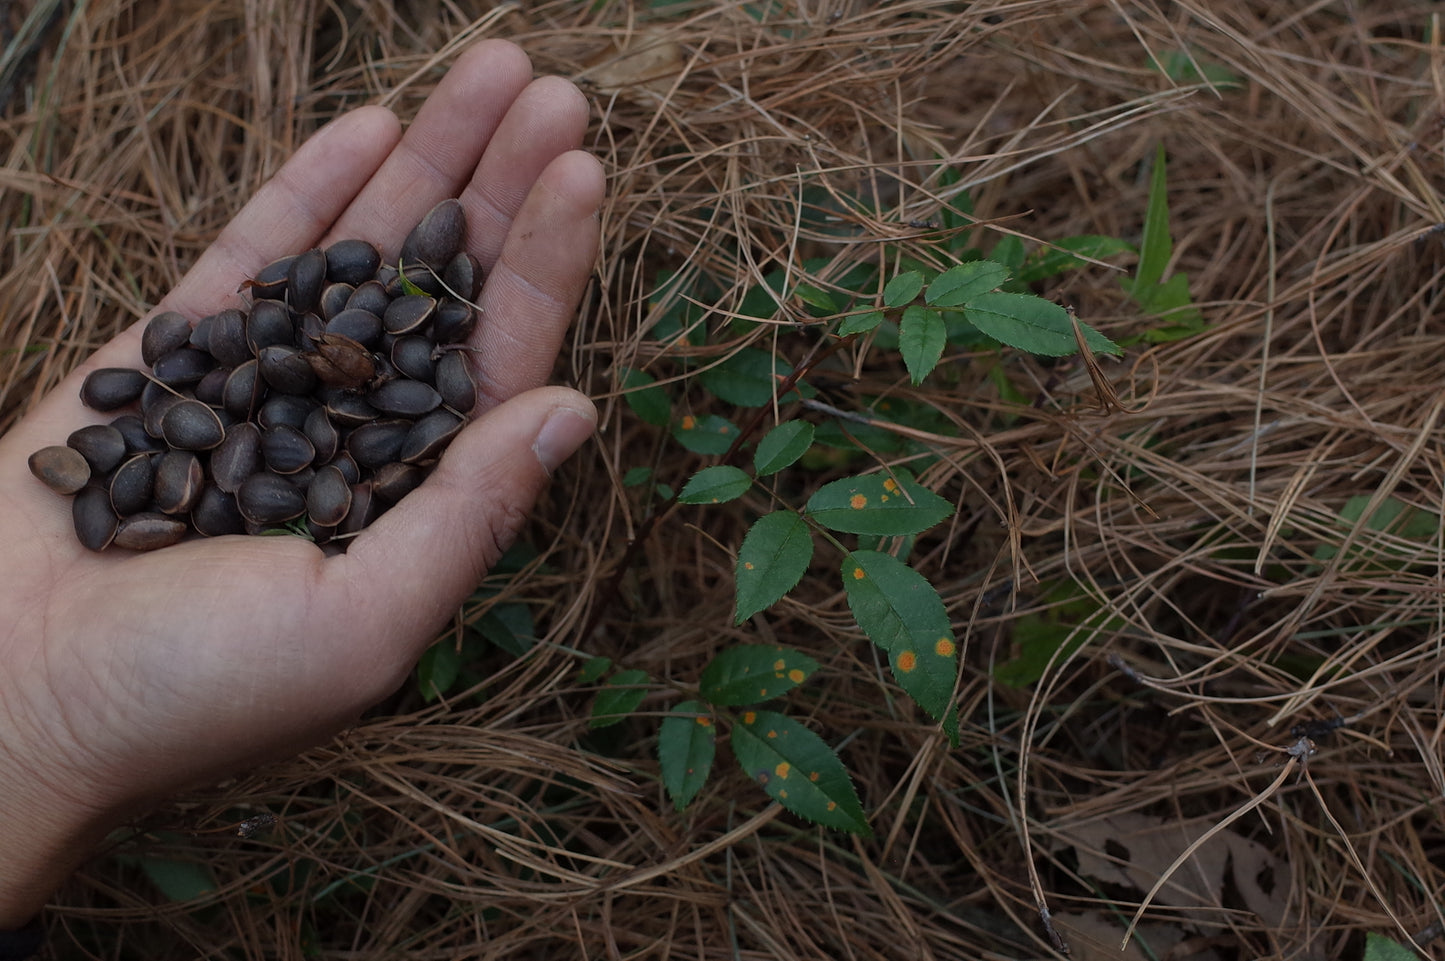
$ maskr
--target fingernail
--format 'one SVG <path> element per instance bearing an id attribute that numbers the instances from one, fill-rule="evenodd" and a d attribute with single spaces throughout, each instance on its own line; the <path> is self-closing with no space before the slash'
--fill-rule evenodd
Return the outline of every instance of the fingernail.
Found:
<path id="1" fill-rule="evenodd" d="M 595 425 L 595 415 L 590 411 L 586 412 L 569 407 L 557 407 L 549 414 L 533 444 L 533 450 L 544 470 L 550 474 L 579 448 L 592 435 Z"/>

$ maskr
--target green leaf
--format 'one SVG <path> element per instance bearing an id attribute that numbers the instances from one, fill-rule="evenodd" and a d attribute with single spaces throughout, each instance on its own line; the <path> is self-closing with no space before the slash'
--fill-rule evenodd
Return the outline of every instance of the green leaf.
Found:
<path id="1" fill-rule="evenodd" d="M 990 253 L 987 259 L 999 263 L 1015 271 L 1025 262 L 1025 251 L 1022 241 L 1016 235 L 1005 235 L 999 240 Z"/>
<path id="2" fill-rule="evenodd" d="M 812 535 L 805 520 L 792 510 L 779 510 L 760 517 L 747 532 L 740 547 L 736 568 L 736 601 L 735 622 L 739 624 L 756 613 L 772 605 L 798 583 L 811 560 L 813 549 Z"/>
<path id="3" fill-rule="evenodd" d="M 921 533 L 954 513 L 953 504 L 919 484 L 906 471 L 898 470 L 894 476 L 876 473 L 840 479 L 817 489 L 804 508 L 810 517 L 831 530 L 855 534 L 900 535 Z"/>
<path id="4" fill-rule="evenodd" d="M 416 669 L 417 683 L 424 700 L 429 703 L 446 693 L 457 680 L 461 667 L 461 653 L 454 637 L 441 640 L 431 645 L 419 660 Z"/>
<path id="5" fill-rule="evenodd" d="M 885 314 L 881 311 L 875 310 L 845 317 L 837 331 L 837 336 L 844 337 L 855 334 L 869 332 L 885 320 Z"/>
<path id="6" fill-rule="evenodd" d="M 1031 294 L 993 292 L 980 295 L 965 306 L 965 318 L 984 333 L 1006 345 L 1042 356 L 1062 356 L 1073 353 L 1078 349 L 1069 313 L 1063 307 Z M 1083 323 L 1079 322 L 1085 341 L 1094 352 L 1116 354 L 1123 352 L 1118 345 Z"/>
<path id="7" fill-rule="evenodd" d="M 618 672 L 608 679 L 606 687 L 597 694 L 588 726 L 595 729 L 611 726 L 623 720 L 637 708 L 648 693 L 647 688 L 643 686 L 648 680 L 647 672 L 639 669 L 631 669 Z"/>
<path id="8" fill-rule="evenodd" d="M 486 612 L 476 626 L 483 638 L 501 650 L 515 657 L 521 657 L 531 652 L 536 643 L 535 628 L 530 607 L 524 602 L 498 604 Z"/>
<path id="9" fill-rule="evenodd" d="M 883 303 L 886 308 L 899 308 L 911 303 L 923 289 L 924 279 L 920 271 L 911 270 L 899 274 L 892 278 L 886 285 L 883 292 Z"/>
<path id="10" fill-rule="evenodd" d="M 722 651 L 704 669 L 700 683 L 700 693 L 709 703 L 720 706 L 744 706 L 777 697 L 800 684 L 819 668 L 816 661 L 792 649 L 774 645 L 738 645 Z"/>
<path id="11" fill-rule="evenodd" d="M 425 291 L 409 279 L 404 272 L 403 265 L 398 263 L 398 277 L 403 293 L 407 295 L 416 296 L 431 296 Z"/>
<path id="12" fill-rule="evenodd" d="M 700 470 L 689 479 L 678 498 L 684 504 L 706 504 L 721 503 L 733 500 L 745 493 L 751 484 L 751 478 L 743 470 L 727 465 L 717 465 Z"/>
<path id="13" fill-rule="evenodd" d="M 1362 961 L 1419 961 L 1418 955 L 1413 951 L 1386 937 L 1371 932 L 1366 934 L 1366 943 Z"/>
<path id="14" fill-rule="evenodd" d="M 716 415 L 709 415 L 699 418 L 689 415 L 682 418 L 673 431 L 674 438 L 688 450 L 700 454 L 714 456 L 724 454 L 739 434 L 739 428 L 729 421 Z"/>
<path id="15" fill-rule="evenodd" d="M 694 799 L 708 778 L 715 755 L 715 730 L 713 720 L 706 706 L 698 700 L 689 700 L 679 704 L 661 723 L 658 744 L 658 756 L 663 783 L 677 810 L 681 811 Z"/>
<path id="16" fill-rule="evenodd" d="M 1017 279 L 1023 283 L 1033 283 L 1059 274 L 1067 270 L 1086 265 L 1089 258 L 1099 260 L 1136 249 L 1123 239 L 1104 235 L 1080 235 L 1059 240 L 1053 247 L 1039 249 L 1033 254 L 1017 274 Z"/>
<path id="17" fill-rule="evenodd" d="M 746 711 L 732 728 L 730 744 L 740 766 L 775 800 L 792 813 L 821 825 L 870 837 L 871 831 L 852 783 L 842 763 L 830 747 L 817 735 L 797 722 L 779 713 L 767 711 Z"/>
<path id="18" fill-rule="evenodd" d="M 957 265 L 947 270 L 929 285 L 924 300 L 930 305 L 940 307 L 956 307 L 981 294 L 995 289 L 1009 277 L 1009 270 L 1003 265 L 989 261 L 976 261 Z"/>
<path id="19" fill-rule="evenodd" d="M 903 312 L 900 327 L 900 349 L 914 385 L 919 385 L 936 366 L 941 356 L 946 340 L 946 331 L 943 319 L 938 311 L 918 306 L 908 306 Z"/>
<path id="20" fill-rule="evenodd" d="M 759 441 L 754 460 L 754 468 L 759 477 L 768 476 L 788 467 L 800 458 L 812 444 L 814 436 L 814 426 L 806 421 L 793 420 L 781 423 L 771 430 Z"/>
<path id="21" fill-rule="evenodd" d="M 627 367 L 622 367 L 621 385 L 625 392 L 623 395 L 630 408 L 644 421 L 655 426 L 667 426 L 671 417 L 671 402 L 665 390 L 659 386 L 650 386 L 656 383 L 655 378 L 643 371 Z"/>
<path id="22" fill-rule="evenodd" d="M 1172 239 L 1169 229 L 1169 213 L 1167 193 L 1167 164 L 1164 146 L 1160 142 L 1156 150 L 1140 247 L 1140 254 L 1131 292 L 1136 295 L 1144 288 L 1161 282 L 1172 255 Z"/>
<path id="23" fill-rule="evenodd" d="M 908 695 L 934 718 L 944 722 L 951 740 L 956 738 L 957 719 L 950 705 L 958 671 L 957 647 L 944 604 L 928 579 L 890 555 L 872 551 L 856 551 L 846 557 L 841 570 L 844 589 L 856 622 L 870 639 L 888 653 L 895 680 Z"/>
<path id="24" fill-rule="evenodd" d="M 589 659 L 585 662 L 579 672 L 579 681 L 584 684 L 590 684 L 597 680 L 611 668 L 613 662 L 610 658 L 603 656 L 598 656 Z"/>
<path id="25" fill-rule="evenodd" d="M 631 467 L 624 475 L 622 481 L 625 487 L 635 487 L 647 485 L 652 480 L 653 472 L 652 467 Z"/>
<path id="26" fill-rule="evenodd" d="M 203 863 L 145 856 L 140 859 L 139 866 L 149 879 L 167 899 L 173 902 L 187 902 L 200 899 L 215 892 L 217 885 L 209 867 Z"/>
<path id="27" fill-rule="evenodd" d="M 809 284 L 798 284 L 794 290 L 794 295 L 810 307 L 823 314 L 832 314 L 838 312 L 838 308 L 832 296 L 824 290 Z"/>
<path id="28" fill-rule="evenodd" d="M 1042 678 L 1049 663 L 1057 656 L 1060 661 L 1073 653 L 1091 636 L 1091 632 L 1081 630 L 1070 624 L 1032 614 L 1021 615 L 1014 621 L 1012 635 L 1018 649 L 1017 656 L 995 665 L 992 673 L 995 680 L 1010 687 L 1021 688 L 1037 682 Z"/>
<path id="29" fill-rule="evenodd" d="M 779 382 L 793 372 L 791 366 L 768 351 L 747 347 L 698 375 L 703 386 L 719 398 L 733 405 L 744 407 L 756 407 L 771 403 Z"/>

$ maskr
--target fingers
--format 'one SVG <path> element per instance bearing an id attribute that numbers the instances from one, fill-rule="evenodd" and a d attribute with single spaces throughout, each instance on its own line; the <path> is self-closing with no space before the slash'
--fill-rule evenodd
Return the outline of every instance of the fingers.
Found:
<path id="1" fill-rule="evenodd" d="M 605 188 L 601 164 L 590 155 L 574 150 L 560 156 L 547 166 L 521 206 L 481 296 L 482 317 L 473 342 L 480 386 L 479 409 L 486 409 L 547 381 L 561 343 L 591 271 L 599 246 L 599 226 L 596 215 Z"/>
<path id="2" fill-rule="evenodd" d="M 428 642 L 506 550 L 520 529 L 552 470 L 591 436 L 596 420 L 596 410 L 585 396 L 561 387 L 547 387 L 525 393 L 470 424 L 454 441 L 430 477 L 357 537 L 345 554 L 327 560 L 316 597 L 333 598 L 339 607 L 325 616 L 336 625 L 331 634 L 347 643 L 349 660 L 359 664 L 385 664 L 380 673 L 406 669 L 420 653 L 419 645 Z M 385 696 L 390 678 L 381 678 L 376 696 Z M 411 647 L 397 643 L 409 638 Z"/>
<path id="3" fill-rule="evenodd" d="M 333 238 L 359 237 L 377 244 L 387 258 L 394 258 L 405 235 L 438 201 L 457 196 L 470 178 L 510 109 L 531 80 L 531 63 L 520 49 L 506 41 L 490 40 L 479 43 L 462 54 L 429 97 L 391 155 L 335 226 Z"/>

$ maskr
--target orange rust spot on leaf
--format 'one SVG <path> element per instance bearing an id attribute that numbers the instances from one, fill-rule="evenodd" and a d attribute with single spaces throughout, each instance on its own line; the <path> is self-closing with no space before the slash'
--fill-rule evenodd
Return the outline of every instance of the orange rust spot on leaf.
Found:
<path id="1" fill-rule="evenodd" d="M 852 509 L 857 510 L 861 510 L 867 506 L 867 498 L 861 494 L 854 494 L 850 499 L 849 504 Z"/>
<path id="2" fill-rule="evenodd" d="M 802 683 L 806 676 L 801 669 L 795 668 L 788 672 L 788 678 L 794 683 Z"/>
<path id="3" fill-rule="evenodd" d="M 696 428 L 696 420 L 692 415 L 687 415 L 682 418 L 681 425 L 681 430 L 692 430 Z"/>
<path id="4" fill-rule="evenodd" d="M 835 810 L 837 806 L 836 802 L 830 800 L 827 804 L 827 810 L 831 812 L 831 811 Z"/>
<path id="5" fill-rule="evenodd" d="M 864 579 L 866 575 L 863 569 L 860 566 L 855 568 L 852 575 L 855 580 L 860 580 Z"/>
<path id="6" fill-rule="evenodd" d="M 766 736 L 770 739 L 776 739 L 778 735 L 777 731 L 774 729 L 770 729 Z"/>
<path id="7" fill-rule="evenodd" d="M 899 486 L 894 478 L 889 478 L 884 481 L 883 488 L 891 493 L 897 493 L 899 490 Z"/>
<path id="8" fill-rule="evenodd" d="M 696 720 L 697 724 L 704 727 L 708 727 L 712 726 L 712 719 L 707 717 L 698 717 Z"/>
<path id="9" fill-rule="evenodd" d="M 820 774 L 816 771 L 811 771 L 808 776 L 811 782 L 816 782 L 819 780 Z"/>
<path id="10" fill-rule="evenodd" d="M 910 673 L 916 668 L 917 664 L 916 654 L 911 651 L 905 651 L 899 654 L 897 662 L 897 666 L 899 670 L 905 673 Z"/>
<path id="11" fill-rule="evenodd" d="M 743 718 L 743 723 L 747 725 L 753 724 L 756 720 L 756 712 L 749 711 L 744 713 Z"/>
<path id="12" fill-rule="evenodd" d="M 775 767 L 774 772 L 779 778 L 786 779 L 790 773 L 790 762 L 782 761 Z"/>
<path id="13" fill-rule="evenodd" d="M 754 570 L 755 568 L 754 564 L 750 562 L 744 562 L 744 566 L 746 570 Z"/>
<path id="14" fill-rule="evenodd" d="M 942 637 L 935 642 L 934 652 L 941 657 L 947 658 L 954 655 L 956 648 L 954 643 L 950 638 Z"/>
<path id="15" fill-rule="evenodd" d="M 780 658 L 774 662 L 773 669 L 777 672 L 785 671 L 786 665 L 785 660 Z"/>

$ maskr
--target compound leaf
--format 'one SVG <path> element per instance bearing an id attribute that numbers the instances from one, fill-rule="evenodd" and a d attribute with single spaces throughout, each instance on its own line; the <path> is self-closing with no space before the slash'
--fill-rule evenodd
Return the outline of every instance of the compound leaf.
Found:
<path id="1" fill-rule="evenodd" d="M 739 551 L 736 570 L 736 602 L 735 621 L 740 624 L 749 617 L 773 604 L 796 585 L 810 562 L 813 550 L 812 535 L 805 520 L 794 511 L 784 509 L 761 516 L 751 527 L 745 536 Z"/>
<path id="2" fill-rule="evenodd" d="M 658 744 L 658 756 L 663 783 L 677 810 L 681 811 L 693 800 L 708 779 L 715 754 L 715 731 L 712 717 L 703 703 L 695 699 L 680 703 L 661 723 Z"/>
<path id="3" fill-rule="evenodd" d="M 920 533 L 954 513 L 953 504 L 919 484 L 906 471 L 898 470 L 893 476 L 877 473 L 845 478 L 827 484 L 817 490 L 807 503 L 805 510 L 810 517 L 829 529 L 847 533 L 897 536 Z"/>
<path id="4" fill-rule="evenodd" d="M 792 813 L 821 825 L 866 836 L 871 832 L 855 790 L 844 766 L 832 749 L 817 735 L 794 720 L 776 712 L 748 710 L 733 727 L 730 742 L 735 757 L 746 773 L 762 786 L 765 792 Z"/>
<path id="5" fill-rule="evenodd" d="M 816 661 L 792 649 L 773 645 L 740 645 L 723 650 L 705 668 L 701 677 L 700 692 L 709 703 L 721 706 L 744 706 L 777 697 L 800 684 L 819 667 Z"/>

